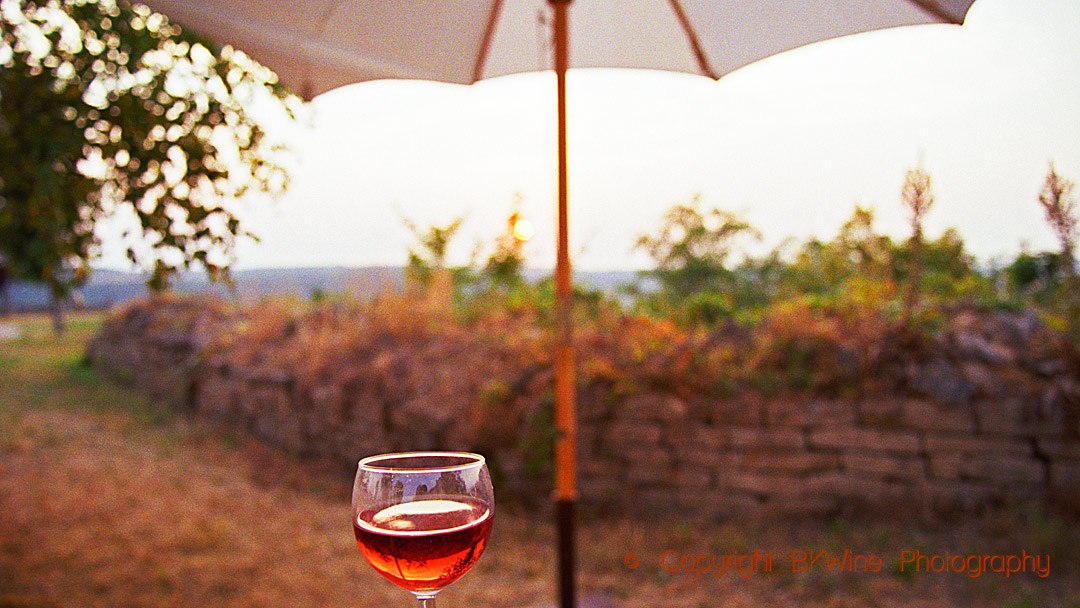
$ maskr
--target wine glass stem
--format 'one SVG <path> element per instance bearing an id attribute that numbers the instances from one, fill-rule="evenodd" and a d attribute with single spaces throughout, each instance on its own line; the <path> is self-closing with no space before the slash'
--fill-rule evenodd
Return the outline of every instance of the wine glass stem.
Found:
<path id="1" fill-rule="evenodd" d="M 436 608 L 435 596 L 434 595 L 427 597 L 417 596 L 419 604 L 419 608 Z"/>

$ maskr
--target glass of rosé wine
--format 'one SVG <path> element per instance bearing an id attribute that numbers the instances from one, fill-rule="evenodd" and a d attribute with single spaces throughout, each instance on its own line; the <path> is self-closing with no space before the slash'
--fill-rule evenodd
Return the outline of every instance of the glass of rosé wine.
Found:
<path id="1" fill-rule="evenodd" d="M 435 594 L 471 568 L 484 550 L 492 528 L 494 504 L 492 485 L 484 457 L 478 454 L 450 452 L 412 452 L 371 456 L 360 460 L 352 494 L 352 521 L 356 539 L 364 557 L 381 575 L 414 594 L 419 601 L 420 608 L 435 608 Z"/>

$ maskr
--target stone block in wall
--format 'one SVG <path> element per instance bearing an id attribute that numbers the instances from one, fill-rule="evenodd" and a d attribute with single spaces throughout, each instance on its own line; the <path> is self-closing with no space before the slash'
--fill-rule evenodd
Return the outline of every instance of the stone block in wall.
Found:
<path id="1" fill-rule="evenodd" d="M 760 497 L 798 495 L 803 491 L 802 479 L 798 476 L 781 474 L 773 472 L 765 472 L 748 469 L 734 469 L 725 472 L 717 478 L 717 486 L 747 493 Z"/>
<path id="2" fill-rule="evenodd" d="M 808 443 L 811 449 L 854 450 L 867 450 L 905 454 L 916 454 L 919 450 L 919 442 L 917 434 L 907 431 L 893 431 L 872 429 L 856 427 L 848 427 L 836 429 L 820 429 L 809 432 Z"/>
<path id="3" fill-rule="evenodd" d="M 735 464 L 734 453 L 729 452 L 703 444 L 697 443 L 684 442 L 675 444 L 670 448 L 676 460 L 679 465 L 689 465 L 702 466 L 713 469 L 717 469 Z"/>
<path id="4" fill-rule="evenodd" d="M 908 386 L 916 393 L 944 404 L 960 404 L 967 403 L 977 393 L 974 385 L 965 378 L 955 364 L 945 358 L 940 358 L 920 363 L 911 363 L 905 371 Z"/>
<path id="5" fill-rule="evenodd" d="M 1057 507 L 1074 516 L 1080 516 L 1080 471 L 1071 467 L 1069 471 L 1058 471 L 1054 474 L 1063 481 L 1063 485 L 1052 485 L 1047 488 L 1046 499 Z"/>
<path id="6" fill-rule="evenodd" d="M 681 515 L 676 495 L 671 489 L 666 487 L 655 486 L 634 489 L 632 499 L 627 502 L 628 511 L 634 514 L 651 516 L 662 515 L 676 516 Z"/>
<path id="7" fill-rule="evenodd" d="M 841 503 L 840 499 L 835 496 L 802 494 L 792 496 L 772 497 L 764 504 L 760 514 L 769 517 L 818 517 L 835 514 L 840 511 Z"/>
<path id="8" fill-rule="evenodd" d="M 628 449 L 648 445 L 655 445 L 659 443 L 662 435 L 661 427 L 653 423 L 630 421 L 619 421 L 608 427 L 604 443 L 606 447 L 618 453 Z"/>
<path id="9" fill-rule="evenodd" d="M 736 451 L 768 449 L 779 449 L 802 450 L 805 446 L 803 433 L 799 429 L 784 427 L 779 428 L 763 427 L 733 427 L 728 429 L 729 445 Z"/>
<path id="10" fill-rule="evenodd" d="M 449 401 L 438 396 L 425 392 L 410 397 L 399 403 L 390 410 L 390 418 L 393 426 L 410 434 L 415 447 L 409 449 L 433 449 L 437 447 L 440 439 L 445 434 L 452 423 L 460 419 L 464 413 L 461 404 Z"/>
<path id="11" fill-rule="evenodd" d="M 697 445 L 705 448 L 717 450 L 730 446 L 730 437 L 727 429 L 718 427 L 711 426 L 697 425 L 693 430 L 693 442 Z"/>
<path id="12" fill-rule="evenodd" d="M 621 479 L 616 477 L 594 476 L 583 476 L 578 482 L 578 488 L 582 501 L 591 504 L 605 506 L 622 506 L 629 500 L 630 492 L 628 485 Z"/>
<path id="13" fill-rule="evenodd" d="M 1006 400 L 982 401 L 976 403 L 974 409 L 980 433 L 987 434 L 1020 435 L 1022 433 L 1021 414 L 1022 404 L 1020 400 L 1015 398 Z"/>
<path id="14" fill-rule="evenodd" d="M 1008 390 L 1008 382 L 1003 378 L 999 369 L 993 368 L 983 363 L 971 361 L 960 362 L 959 368 L 962 375 L 973 385 L 977 392 L 991 398 L 999 397 Z"/>
<path id="15" fill-rule="evenodd" d="M 913 483 L 923 480 L 926 476 L 926 468 L 922 459 L 916 456 L 902 455 L 884 455 L 879 452 L 848 452 L 842 456 L 843 467 L 845 471 L 872 476 L 887 480 L 895 480 Z"/>
<path id="16" fill-rule="evenodd" d="M 961 356 L 996 365 L 1009 365 L 1015 362 L 1016 354 L 1012 349 L 1002 344 L 990 341 L 973 332 L 959 331 L 952 336 L 953 345 Z"/>
<path id="17" fill-rule="evenodd" d="M 198 378 L 193 396 L 193 406 L 198 412 L 217 419 L 229 421 L 244 426 L 248 425 L 249 421 L 240 408 L 240 391 L 236 382 L 218 373 L 205 373 Z"/>
<path id="18" fill-rule="evenodd" d="M 171 408 L 180 409 L 190 407 L 190 392 L 192 387 L 194 354 L 189 350 L 174 352 L 166 350 L 151 342 L 125 338 L 115 347 L 101 343 L 87 352 L 89 357 L 105 371 L 124 382 L 146 393 L 153 399 Z"/>
<path id="19" fill-rule="evenodd" d="M 275 385 L 287 386 L 292 384 L 295 380 L 295 376 L 289 369 L 275 368 L 266 368 L 246 366 L 235 368 L 235 375 L 251 383 Z"/>
<path id="20" fill-rule="evenodd" d="M 615 416 L 622 419 L 646 421 L 669 421 L 686 419 L 688 406 L 686 402 L 678 397 L 667 393 L 648 392 L 630 396 L 617 407 Z"/>
<path id="21" fill-rule="evenodd" d="M 752 517 L 760 512 L 763 504 L 761 499 L 751 494 L 728 490 L 719 491 L 713 490 L 701 490 L 686 488 L 675 489 L 674 495 L 676 504 L 682 513 L 714 519 L 728 519 L 743 520 Z"/>
<path id="22" fill-rule="evenodd" d="M 742 398 L 732 399 L 712 400 L 705 406 L 694 407 L 693 409 L 700 409 L 706 412 L 706 418 L 714 424 L 719 426 L 730 425 L 738 425 L 751 426 L 761 424 L 763 420 L 764 406 L 760 399 L 752 396 Z"/>
<path id="23" fill-rule="evenodd" d="M 195 345 L 190 337 L 186 328 L 162 328 L 147 335 L 146 342 L 161 350 L 176 353 L 190 352 L 195 349 Z"/>
<path id="24" fill-rule="evenodd" d="M 577 400 L 577 415 L 579 422 L 593 422 L 603 420 L 609 417 L 612 410 L 612 393 L 600 390 L 594 386 L 590 386 Z"/>
<path id="25" fill-rule="evenodd" d="M 593 457 L 597 452 L 600 432 L 596 425 L 590 424 L 578 424 L 576 428 L 576 448 L 579 460 Z"/>
<path id="26" fill-rule="evenodd" d="M 252 426 L 261 415 L 266 408 L 265 402 L 272 401 L 276 392 L 270 385 L 250 385 L 245 381 L 241 383 L 243 387 L 240 393 L 240 399 L 238 403 L 238 409 L 240 413 L 245 419 L 249 420 Z"/>
<path id="27" fill-rule="evenodd" d="M 632 448 L 623 453 L 623 457 L 626 463 L 626 479 L 629 483 L 638 484 L 669 484 L 674 471 L 675 458 L 668 451 L 655 446 L 651 447 L 644 447 Z"/>
<path id="28" fill-rule="evenodd" d="M 372 394 L 360 392 L 345 395 L 346 402 L 345 409 L 345 419 L 361 425 L 368 425 L 375 429 L 385 430 L 384 420 L 385 416 L 385 405 Z"/>
<path id="29" fill-rule="evenodd" d="M 344 406 L 345 392 L 342 386 L 338 384 L 328 383 L 330 384 L 322 384 L 311 387 L 308 391 L 308 395 L 310 400 L 312 409 L 325 416 L 328 420 L 337 421 L 342 419 L 342 411 Z"/>
<path id="30" fill-rule="evenodd" d="M 956 452 L 939 452 L 928 456 L 928 472 L 931 478 L 945 480 L 955 480 L 960 478 L 960 468 L 962 460 L 961 454 Z"/>
<path id="31" fill-rule="evenodd" d="M 887 480 L 877 476 L 848 471 L 826 473 L 805 478 L 803 482 L 803 495 L 810 496 L 834 497 L 846 506 L 864 506 L 874 508 L 893 508 L 901 504 L 911 504 L 920 500 L 917 484 L 892 480 Z"/>
<path id="32" fill-rule="evenodd" d="M 937 433 L 928 433 L 923 437 L 924 449 L 930 456 L 945 453 L 972 454 L 993 454 L 997 453 L 1014 455 L 1029 456 L 1033 453 L 1031 442 L 1020 439 L 1004 437 L 982 437 L 959 434 Z"/>
<path id="33" fill-rule="evenodd" d="M 353 464 L 361 458 L 372 455 L 400 449 L 399 446 L 393 445 L 380 425 L 369 424 L 355 420 L 341 423 L 324 439 L 327 448 L 340 461 Z"/>
<path id="34" fill-rule="evenodd" d="M 1069 368 L 1069 363 L 1063 359 L 1055 356 L 1047 357 L 1023 357 L 1020 362 L 1030 371 L 1044 377 L 1051 377 L 1066 373 Z"/>
<path id="35" fill-rule="evenodd" d="M 683 444 L 691 444 L 695 443 L 696 425 L 691 422 L 684 420 L 679 421 L 663 422 L 656 423 L 661 427 L 661 436 L 659 443 L 668 446 L 675 446 Z"/>
<path id="36" fill-rule="evenodd" d="M 623 469 L 623 465 L 611 458 L 604 458 L 591 457 L 578 459 L 578 473 L 581 478 L 587 478 L 594 477 L 615 479 L 620 477 Z"/>
<path id="37" fill-rule="evenodd" d="M 898 397 L 875 396 L 869 399 L 865 399 L 859 402 L 856 407 L 858 425 L 880 428 L 893 429 L 901 427 L 903 423 L 903 407 L 906 400 Z"/>
<path id="38" fill-rule="evenodd" d="M 904 400 L 902 407 L 902 422 L 905 427 L 916 430 L 952 431 L 969 433 L 975 430 L 975 422 L 970 408 L 938 404 L 930 401 L 919 399 Z"/>
<path id="39" fill-rule="evenodd" d="M 855 421 L 856 411 L 854 402 L 840 399 L 817 399 L 808 401 L 776 400 L 769 403 L 765 406 L 766 422 L 772 426 L 786 426 L 803 428 L 820 427 L 851 424 Z"/>
<path id="40" fill-rule="evenodd" d="M 670 468 L 675 462 L 675 458 L 669 450 L 663 447 L 656 445 L 644 445 L 631 447 L 621 453 L 621 459 L 629 465 L 641 465 L 659 469 Z"/>
<path id="41" fill-rule="evenodd" d="M 1046 468 L 1043 463 L 1031 457 L 999 453 L 983 453 L 962 458 L 960 464 L 960 473 L 962 477 L 1009 485 L 1013 487 L 1017 484 L 1032 483 L 1041 484 L 1046 478 Z"/>
<path id="42" fill-rule="evenodd" d="M 1060 403 L 1053 401 L 1034 401 L 1029 398 L 1014 397 L 1005 399 L 980 401 L 975 404 L 975 413 L 980 433 L 1031 436 L 1041 435 L 1056 435 L 1062 433 L 1065 413 Z"/>
<path id="43" fill-rule="evenodd" d="M 713 422 L 712 414 L 715 408 L 716 398 L 712 396 L 693 393 L 688 395 L 680 395 L 685 401 L 687 408 L 687 417 L 697 423 L 709 423 Z"/>
<path id="44" fill-rule="evenodd" d="M 300 413 L 293 408 L 293 400 L 286 389 L 278 385 L 260 384 L 250 389 L 245 401 L 253 422 L 252 430 L 258 435 L 279 446 L 293 453 L 302 453 L 306 447 L 306 438 Z"/>
<path id="45" fill-rule="evenodd" d="M 967 481 L 931 481 L 928 485 L 930 503 L 933 510 L 940 513 L 971 512 L 1002 497 L 1002 490 L 987 483 Z"/>
<path id="46" fill-rule="evenodd" d="M 840 458 L 837 454 L 817 453 L 802 451 L 795 451 L 760 450 L 760 451 L 741 452 L 737 454 L 740 466 L 755 471 L 780 473 L 783 477 L 790 476 L 800 476 L 827 471 L 839 470 Z"/>
<path id="47" fill-rule="evenodd" d="M 333 429 L 341 425 L 344 420 L 342 413 L 345 408 L 344 392 L 339 385 L 329 384 L 323 384 L 311 388 L 308 392 L 309 406 L 305 413 L 307 430 L 313 440 L 317 441 L 319 437 L 329 436 Z"/>
<path id="48" fill-rule="evenodd" d="M 1075 398 L 1080 397 L 1080 378 L 1072 374 L 1062 374 L 1053 379 L 1053 388 L 1057 391 L 1068 397 Z"/>
<path id="49" fill-rule="evenodd" d="M 687 489 L 688 490 L 705 490 L 711 486 L 712 478 L 709 468 L 701 466 L 687 465 L 678 466 L 671 481 L 672 486 L 677 490 Z"/>
<path id="50" fill-rule="evenodd" d="M 1052 460 L 1049 464 L 1049 484 L 1055 491 L 1059 492 L 1063 491 L 1080 497 L 1080 459 L 1059 459 Z"/>
<path id="51" fill-rule="evenodd" d="M 1080 440 L 1076 439 L 1068 440 L 1051 437 L 1043 437 L 1038 439 L 1037 444 L 1038 453 L 1052 461 L 1060 459 L 1080 461 Z"/>

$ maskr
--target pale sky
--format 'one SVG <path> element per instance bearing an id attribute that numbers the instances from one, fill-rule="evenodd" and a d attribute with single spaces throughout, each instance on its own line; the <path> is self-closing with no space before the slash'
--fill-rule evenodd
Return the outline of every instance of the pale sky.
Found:
<path id="1" fill-rule="evenodd" d="M 920 161 L 932 177 L 936 202 L 926 221 L 929 237 L 955 226 L 980 260 L 1017 254 L 1023 243 L 1035 251 L 1057 247 L 1035 199 L 1051 160 L 1064 176 L 1080 183 L 1080 0 L 976 0 L 963 27 L 923 26 L 859 35 L 786 53 L 732 73 L 718 82 L 680 74 L 607 70 L 571 70 L 569 84 L 570 226 L 574 268 L 593 270 L 644 268 L 650 260 L 631 249 L 638 234 L 655 231 L 665 210 L 700 195 L 701 205 L 743 212 L 771 246 L 786 237 L 833 236 L 857 203 L 876 209 L 878 230 L 900 238 L 906 234 L 898 197 L 905 172 Z M 298 163 L 289 193 L 274 203 L 248 202 L 248 224 L 263 240 L 239 248 L 237 268 L 328 265 L 401 265 L 415 242 L 402 217 L 424 227 L 466 216 L 463 229 L 450 248 L 453 263 L 464 263 L 478 244 L 489 248 L 520 196 L 520 209 L 537 229 L 527 248 L 529 266 L 550 268 L 554 264 L 555 154 L 554 75 L 541 73 L 498 78 L 467 86 L 410 81 L 379 81 L 350 86 L 318 97 L 311 103 L 311 124 L 297 135 Z M 107 242 L 102 265 L 119 265 Z"/>

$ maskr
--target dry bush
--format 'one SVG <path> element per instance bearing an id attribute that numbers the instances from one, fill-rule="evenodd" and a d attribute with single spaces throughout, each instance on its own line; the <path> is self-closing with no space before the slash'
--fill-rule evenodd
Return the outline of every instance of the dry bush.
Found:
<path id="1" fill-rule="evenodd" d="M 839 307 L 820 307 L 808 298 L 798 298 L 773 305 L 754 333 L 754 347 L 743 362 L 741 377 L 760 388 L 772 390 L 782 387 L 792 389 L 812 389 L 820 391 L 849 390 L 863 377 L 872 357 L 872 347 L 879 342 L 887 326 L 874 312 L 859 306 Z"/>

